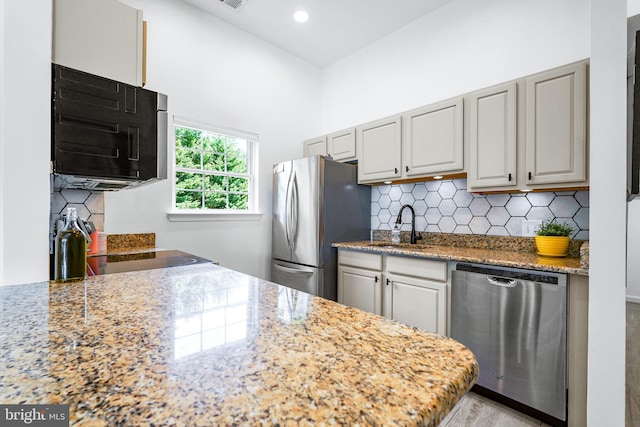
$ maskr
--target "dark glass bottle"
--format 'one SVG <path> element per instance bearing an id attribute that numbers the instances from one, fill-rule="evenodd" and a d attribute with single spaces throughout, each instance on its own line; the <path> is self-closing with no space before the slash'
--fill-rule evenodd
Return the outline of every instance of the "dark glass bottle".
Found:
<path id="1" fill-rule="evenodd" d="M 79 226 L 76 209 L 72 207 L 68 207 L 65 223 L 62 229 L 57 232 L 55 243 L 55 265 L 54 280 L 58 282 L 65 282 L 75 280 L 83 280 L 86 276 L 86 266 L 87 250 L 85 234 Z"/>

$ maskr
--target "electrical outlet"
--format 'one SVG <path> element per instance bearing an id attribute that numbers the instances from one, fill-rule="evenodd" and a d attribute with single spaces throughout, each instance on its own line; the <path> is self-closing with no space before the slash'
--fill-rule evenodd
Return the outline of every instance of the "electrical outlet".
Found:
<path id="1" fill-rule="evenodd" d="M 542 221 L 540 220 L 523 220 L 522 223 L 522 236 L 525 237 L 530 237 L 535 236 L 535 234 L 537 230 L 542 223 Z"/>

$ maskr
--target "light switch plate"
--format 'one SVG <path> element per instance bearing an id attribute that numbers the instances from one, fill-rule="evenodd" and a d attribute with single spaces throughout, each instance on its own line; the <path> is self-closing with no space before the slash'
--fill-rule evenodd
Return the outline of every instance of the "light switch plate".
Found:
<path id="1" fill-rule="evenodd" d="M 535 236 L 535 234 L 537 230 L 542 223 L 542 221 L 540 220 L 523 220 L 522 223 L 522 236 L 525 237 L 530 237 Z"/>

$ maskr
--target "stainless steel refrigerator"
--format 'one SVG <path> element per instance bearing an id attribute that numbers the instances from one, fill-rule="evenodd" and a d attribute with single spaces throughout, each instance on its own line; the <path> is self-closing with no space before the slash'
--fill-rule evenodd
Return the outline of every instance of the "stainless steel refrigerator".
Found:
<path id="1" fill-rule="evenodd" d="M 312 156 L 278 164 L 273 167 L 273 211 L 271 280 L 276 283 L 336 301 L 337 293 L 337 249 L 330 247 L 333 242 L 370 239 L 370 187 L 357 184 L 357 170 L 355 165 L 336 162 L 321 156 Z"/>

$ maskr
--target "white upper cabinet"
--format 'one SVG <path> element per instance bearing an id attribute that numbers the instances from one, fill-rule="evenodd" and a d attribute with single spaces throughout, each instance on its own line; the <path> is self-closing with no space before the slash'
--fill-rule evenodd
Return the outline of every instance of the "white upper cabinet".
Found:
<path id="1" fill-rule="evenodd" d="M 338 161 L 358 161 L 358 183 L 377 184 L 387 181 L 415 181 L 440 175 L 458 176 L 467 173 L 467 187 L 470 192 L 523 191 L 569 188 L 584 188 L 588 186 L 587 94 L 588 60 L 578 62 L 539 73 L 408 111 L 403 113 L 350 128 L 313 140 L 305 141 L 305 155 L 328 154 Z"/>
<path id="2" fill-rule="evenodd" d="M 409 111 L 399 115 L 365 124 L 356 128 L 356 136 L 359 171 L 359 183 L 373 183 L 397 179 L 413 179 L 441 174 L 464 172 L 463 98 L 456 98 Z"/>
<path id="3" fill-rule="evenodd" d="M 401 157 L 402 141 L 401 116 L 398 115 L 361 125 L 356 128 L 356 138 L 358 158 L 358 179 L 359 183 L 378 182 L 401 177 Z"/>
<path id="4" fill-rule="evenodd" d="M 126 5 L 115 0 L 53 0 L 53 41 L 52 62 L 64 66 L 129 84 L 135 86 L 142 86 L 145 79 L 143 73 L 144 62 L 143 47 L 144 32 L 143 27 L 142 11 Z"/>
<path id="5" fill-rule="evenodd" d="M 462 171 L 464 167 L 463 122 L 463 98 L 459 97 L 454 99 L 441 102 L 416 109 L 403 114 L 403 121 L 405 128 L 403 136 L 403 174 L 407 179 L 432 174 L 442 174 Z"/>
<path id="6" fill-rule="evenodd" d="M 481 189 L 486 187 L 507 186 L 515 186 L 517 181 L 516 166 L 517 140 L 516 103 L 517 86 L 515 81 L 472 93 L 468 98 L 470 115 L 469 120 L 469 157 L 467 182 L 470 189 Z"/>
<path id="7" fill-rule="evenodd" d="M 587 109 L 587 72 L 588 60 L 578 62 L 518 79 L 514 81 L 472 93 L 466 96 L 469 109 L 469 121 L 466 135 L 469 146 L 468 179 L 468 190 L 474 192 L 554 189 L 584 187 L 588 186 L 587 165 L 587 135 L 586 131 Z"/>
<path id="8" fill-rule="evenodd" d="M 587 164 L 586 121 L 586 80 L 587 66 L 585 61 L 534 75 L 526 79 L 526 181 L 528 185 L 576 182 L 585 181 Z"/>
<path id="9" fill-rule="evenodd" d="M 333 160 L 340 161 L 349 161 L 356 160 L 356 132 L 354 127 L 340 131 L 331 133 L 331 134 L 312 139 L 305 140 L 303 144 L 303 157 L 316 155 L 320 155 L 324 156 L 329 155 Z"/>
<path id="10" fill-rule="evenodd" d="M 313 139 L 305 140 L 303 144 L 303 156 L 307 157 L 315 155 L 327 156 L 327 140 L 325 136 L 324 136 Z"/>
<path id="11" fill-rule="evenodd" d="M 356 160 L 356 133 L 354 128 L 350 128 L 344 130 L 332 133 L 327 136 L 328 153 L 335 161 L 343 161 Z"/>

